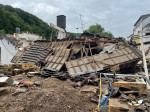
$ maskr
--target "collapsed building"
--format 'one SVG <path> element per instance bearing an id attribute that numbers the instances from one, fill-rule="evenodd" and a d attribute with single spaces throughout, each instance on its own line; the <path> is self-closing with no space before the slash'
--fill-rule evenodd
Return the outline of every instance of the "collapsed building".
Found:
<path id="1" fill-rule="evenodd" d="M 17 34 L 16 37 L 22 36 L 22 38 L 14 38 L 4 37 L 7 41 L 15 46 L 16 49 L 19 48 L 17 53 L 11 60 L 12 64 L 6 65 L 0 64 L 0 96 L 4 95 L 9 99 L 3 98 L 1 104 L 0 102 L 0 107 L 8 109 L 11 108 L 17 108 L 16 111 L 45 111 L 54 108 L 54 111 L 66 111 L 70 111 L 82 111 L 79 106 L 83 107 L 85 111 L 93 111 L 98 103 L 98 111 L 100 108 L 102 112 L 110 111 L 112 112 L 121 111 L 126 112 L 130 111 L 131 112 L 135 111 L 140 112 L 150 112 L 150 92 L 148 88 L 150 84 L 149 77 L 146 76 L 143 69 L 142 55 L 138 48 L 141 43 L 128 42 L 122 38 L 115 38 L 105 37 L 98 34 L 84 33 L 77 37 L 69 37 L 66 33 L 65 28 L 66 26 L 65 21 L 66 17 L 62 15 L 57 17 L 59 20 L 57 26 L 50 24 L 50 26 L 58 30 L 57 34 L 55 39 L 47 40 L 41 40 L 42 38 L 38 36 L 34 35 L 26 34 Z M 95 102 L 96 106 L 91 107 L 91 105 L 90 101 Z M 73 88 L 81 88 L 76 90 L 78 94 L 75 94 Z M 149 47 L 145 54 L 146 55 L 150 51 Z M 86 104 L 88 104 L 91 110 L 85 108 L 87 108 Z M 8 61 L 8 56 L 3 55 Z M 150 68 L 150 63 L 149 63 L 148 69 Z M 16 96 L 21 93 L 23 95 Z M 64 80 L 59 82 L 60 81 L 57 79 Z M 65 79 L 65 86 L 63 82 Z M 63 86 L 60 89 L 59 86 Z M 83 96 L 78 96 L 79 94 Z M 68 100 L 66 103 L 66 98 Z M 80 99 L 81 105 L 79 102 Z M 13 100 L 11 101 L 11 97 Z M 7 95 L 5 94 L 10 93 Z"/>
<path id="2" fill-rule="evenodd" d="M 137 63 L 142 57 L 140 52 L 136 49 L 127 44 L 123 39 L 112 39 L 100 37 L 100 35 L 96 35 L 86 33 L 81 35 L 79 39 L 70 39 L 70 38 L 59 40 L 46 41 L 44 40 L 35 41 L 34 45 L 32 45 L 22 50 L 19 50 L 17 54 L 14 57 L 11 62 L 14 63 L 23 63 L 32 62 L 36 64 L 37 65 L 42 65 L 47 68 L 56 70 L 58 72 L 67 70 L 67 71 L 71 77 L 72 76 L 82 75 L 98 71 L 108 70 L 112 67 L 116 65 L 120 65 L 120 71 L 124 71 L 129 72 L 129 68 L 134 68 Z"/>
<path id="3" fill-rule="evenodd" d="M 81 87 L 85 85 L 91 85 L 98 86 L 94 96 L 91 98 L 91 101 L 96 102 L 102 108 L 107 106 L 108 100 L 110 105 L 109 109 L 112 111 L 120 110 L 118 111 L 128 111 L 133 108 L 139 111 L 145 111 L 150 105 L 147 100 L 140 100 L 145 98 L 144 96 L 147 91 L 147 86 L 150 85 L 149 79 L 142 73 L 141 75 L 137 72 L 141 72 L 143 67 L 141 63 L 140 64 L 137 62 L 141 61 L 142 57 L 141 51 L 134 47 L 130 45 L 122 38 L 115 38 L 105 37 L 98 34 L 84 33 L 79 36 L 81 37 L 66 37 L 65 27 L 65 21 L 64 24 L 59 23 L 57 27 L 51 23 L 50 26 L 58 30 L 57 39 L 51 39 L 50 41 L 44 40 L 38 40 L 27 45 L 27 47 L 21 47 L 24 49 L 19 49 L 18 51 L 11 61 L 13 64 L 7 67 L 5 66 L 0 66 L 0 73 L 3 73 L 11 75 L 21 74 L 25 74 L 29 77 L 36 75 L 43 77 L 54 77 L 63 80 L 68 80 L 73 82 L 73 87 Z M 65 16 L 61 15 L 61 19 L 66 20 Z"/>
<path id="4" fill-rule="evenodd" d="M 131 110 L 127 103 L 118 107 L 118 104 L 114 105 L 113 102 L 122 103 L 120 100 L 124 99 L 125 100 L 129 100 L 129 102 L 133 103 L 134 99 L 128 95 L 141 95 L 146 93 L 147 88 L 147 84 L 150 84 L 145 74 L 138 74 L 138 72 L 142 70 L 142 66 L 138 63 L 142 58 L 141 51 L 128 44 L 124 39 L 120 38 L 112 38 L 104 37 L 98 34 L 83 33 L 79 38 L 72 37 L 64 38 L 60 40 L 56 39 L 53 39 L 49 41 L 45 40 L 38 40 L 33 43 L 29 44 L 29 46 L 18 50 L 18 51 L 11 61 L 12 62 L 11 66 L 7 67 L 1 67 L 0 72 L 3 73 L 11 75 L 22 74 L 24 71 L 29 77 L 33 75 L 38 75 L 42 77 L 49 77 L 53 76 L 62 80 L 66 80 L 68 79 L 74 82 L 73 87 L 81 87 L 87 84 L 92 85 L 98 86 L 95 96 L 90 100 L 99 103 L 100 90 L 99 92 L 101 86 L 103 87 L 102 92 L 102 98 L 101 107 L 106 106 L 106 105 L 111 96 L 110 104 L 113 109 L 118 108 L 127 110 Z M 143 107 L 138 107 L 139 111 L 143 109 Z M 102 81 L 103 85 L 98 84 Z M 117 95 L 120 98 L 115 99 Z M 134 103 L 130 105 L 135 106 Z M 33 67 L 35 63 L 36 67 Z M 9 73 L 7 72 L 9 69 Z"/>

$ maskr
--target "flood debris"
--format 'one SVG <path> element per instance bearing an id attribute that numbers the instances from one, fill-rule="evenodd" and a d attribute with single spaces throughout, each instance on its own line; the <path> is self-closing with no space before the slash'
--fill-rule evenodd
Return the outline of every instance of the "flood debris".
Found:
<path id="1" fill-rule="evenodd" d="M 0 77 L 0 87 L 9 86 L 13 85 L 13 79 L 9 77 Z"/>
<path id="2" fill-rule="evenodd" d="M 29 89 L 34 89 L 33 84 L 34 86 L 34 82 L 28 81 L 20 81 L 19 83 L 23 85 L 21 86 L 27 87 Z"/>
<path id="3" fill-rule="evenodd" d="M 143 74 L 137 73 L 142 71 L 143 64 L 137 62 L 142 61 L 142 55 L 140 51 L 134 47 L 130 45 L 124 40 L 120 38 L 108 38 L 98 35 L 91 34 L 87 33 L 83 33 L 79 38 L 67 38 L 60 40 L 56 39 L 48 41 L 44 40 L 35 41 L 34 44 L 19 50 L 17 54 L 13 57 L 11 65 L 0 65 L 0 72 L 7 76 L 9 76 L 8 79 L 13 76 L 26 76 L 27 80 L 17 78 L 18 83 L 15 84 L 18 85 L 22 88 L 15 88 L 15 89 L 12 95 L 14 96 L 20 93 L 26 93 L 29 91 L 42 87 L 44 82 L 39 81 L 29 81 L 36 77 L 42 77 L 43 80 L 47 80 L 49 78 L 56 78 L 67 82 L 77 89 L 81 88 L 86 85 L 87 87 L 90 85 L 95 86 L 94 90 L 87 89 L 81 91 L 81 94 L 91 94 L 91 90 L 93 96 L 89 98 L 91 102 L 95 102 L 102 111 L 104 109 L 114 111 L 145 111 L 149 109 L 149 101 L 146 99 L 148 95 L 147 87 L 150 83 L 149 79 Z M 14 85 L 9 84 L 13 87 Z M 7 82 L 6 80 L 2 82 Z M 1 82 L 1 76 L 0 79 Z"/>
<path id="4" fill-rule="evenodd" d="M 41 81 L 36 81 L 35 80 L 34 85 L 39 86 L 43 85 L 42 84 Z"/>
<path id="5" fill-rule="evenodd" d="M 121 112 L 125 112 L 123 111 L 128 112 L 129 111 L 129 107 L 128 104 L 120 102 L 119 99 L 115 98 L 111 98 L 109 104 L 110 102 L 110 110 L 113 112 L 120 111 Z"/>
<path id="6" fill-rule="evenodd" d="M 16 88 L 13 93 L 23 93 L 27 92 L 27 89 L 20 88 Z"/>
<path id="7" fill-rule="evenodd" d="M 10 92 L 11 90 L 11 88 L 9 87 L 0 87 L 0 96 L 3 95 L 4 95 Z"/>
<path id="8" fill-rule="evenodd" d="M 132 51 L 131 48 L 127 47 L 126 47 L 119 49 L 113 51 L 115 52 L 108 54 L 110 53 L 103 53 L 95 55 L 93 55 L 93 59 L 91 56 L 85 57 L 81 59 L 74 60 L 66 62 L 66 66 L 70 75 L 74 77 L 78 75 L 83 75 L 88 73 L 95 72 L 95 70 L 97 71 L 101 71 L 105 69 L 109 69 L 109 68 L 118 64 L 123 67 L 120 68 L 124 69 L 124 66 L 122 65 L 127 65 L 126 68 L 131 67 L 130 63 L 131 64 L 139 62 L 137 61 L 141 58 L 141 54 L 140 56 L 139 54 Z M 93 63 L 94 61 L 94 65 Z"/>

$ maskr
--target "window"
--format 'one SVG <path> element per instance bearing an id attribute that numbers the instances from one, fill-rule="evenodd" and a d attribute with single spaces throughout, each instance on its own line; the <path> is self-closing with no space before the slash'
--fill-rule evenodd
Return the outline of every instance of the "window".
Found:
<path id="1" fill-rule="evenodd" d="M 150 33 L 146 33 L 146 36 L 150 35 Z"/>

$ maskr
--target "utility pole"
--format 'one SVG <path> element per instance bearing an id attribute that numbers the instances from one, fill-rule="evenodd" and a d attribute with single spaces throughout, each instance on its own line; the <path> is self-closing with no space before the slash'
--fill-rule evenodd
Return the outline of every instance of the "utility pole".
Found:
<path id="1" fill-rule="evenodd" d="M 143 37 L 144 39 L 143 34 L 144 33 L 148 32 L 146 31 L 140 31 L 141 35 L 142 34 L 140 38 L 141 46 L 142 53 L 143 57 L 143 61 L 145 74 L 148 80 L 149 80 L 149 76 L 147 66 L 145 54 L 144 44 L 143 43 Z M 147 82 L 147 89 L 150 89 L 150 86 Z"/>
<path id="2" fill-rule="evenodd" d="M 82 30 L 84 32 L 83 24 L 82 17 L 83 15 L 80 14 L 80 18 Z"/>

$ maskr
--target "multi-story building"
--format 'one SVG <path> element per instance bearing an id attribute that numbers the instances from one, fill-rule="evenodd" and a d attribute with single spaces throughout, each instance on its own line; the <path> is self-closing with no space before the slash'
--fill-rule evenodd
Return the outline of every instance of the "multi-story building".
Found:
<path id="1" fill-rule="evenodd" d="M 149 49 L 150 47 L 150 14 L 148 14 L 144 15 L 140 16 L 140 17 L 136 22 L 134 25 L 133 34 L 130 36 L 129 37 L 130 40 L 132 40 L 132 43 L 134 41 L 139 49 L 141 50 L 140 39 L 141 38 L 142 38 L 144 43 L 144 47 L 145 51 Z M 148 53 L 149 55 L 150 57 L 150 52 Z"/>
<path id="2" fill-rule="evenodd" d="M 142 36 L 146 36 L 150 35 L 150 32 L 143 33 L 141 32 L 149 29 L 150 29 L 150 14 L 146 14 L 148 15 L 142 15 L 137 21 L 134 25 L 133 34 L 134 35 Z"/>

